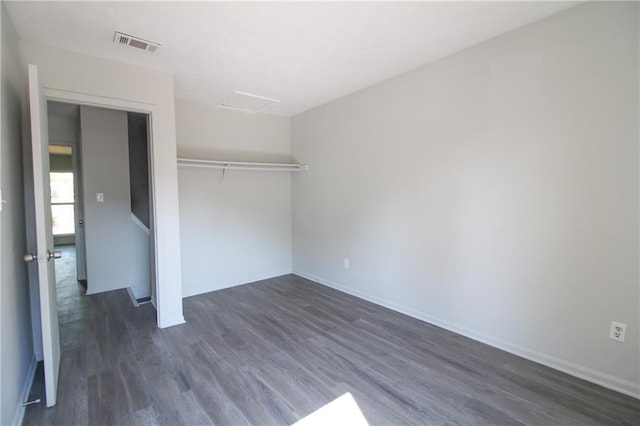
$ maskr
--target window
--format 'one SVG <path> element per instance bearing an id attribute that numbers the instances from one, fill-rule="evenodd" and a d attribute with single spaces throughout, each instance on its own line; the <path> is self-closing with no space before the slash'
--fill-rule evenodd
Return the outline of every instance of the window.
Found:
<path id="1" fill-rule="evenodd" d="M 74 201 L 74 181 L 72 172 L 50 172 L 51 201 L 51 205 L 53 224 L 53 235 L 75 235 Z"/>

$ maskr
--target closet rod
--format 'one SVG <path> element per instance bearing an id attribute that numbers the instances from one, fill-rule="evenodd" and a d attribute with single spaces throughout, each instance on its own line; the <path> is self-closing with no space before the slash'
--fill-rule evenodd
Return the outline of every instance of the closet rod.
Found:
<path id="1" fill-rule="evenodd" d="M 308 170 L 308 165 L 304 164 L 288 163 L 268 163 L 246 162 L 235 162 L 211 160 L 203 160 L 182 158 L 178 158 L 178 166 L 185 167 L 197 167 L 223 169 L 246 170 L 269 171 L 304 171 Z"/>

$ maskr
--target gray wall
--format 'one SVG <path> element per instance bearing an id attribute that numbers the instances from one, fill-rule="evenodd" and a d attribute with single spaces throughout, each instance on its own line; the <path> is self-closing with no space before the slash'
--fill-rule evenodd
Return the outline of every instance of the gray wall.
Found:
<path id="1" fill-rule="evenodd" d="M 179 173 L 180 224 L 181 234 L 183 285 L 183 297 L 291 273 L 291 176 L 290 172 L 227 171 L 223 183 L 219 182 L 222 170 L 180 167 Z M 259 114 L 253 115 L 230 111 L 194 102 L 181 100 L 176 103 L 176 118 L 179 157 L 234 161 L 277 162 L 290 162 L 289 119 Z"/>
<path id="2" fill-rule="evenodd" d="M 136 300 L 152 296 L 151 289 L 155 281 L 154 274 L 153 245 L 151 237 L 151 218 L 152 212 L 151 205 L 149 175 L 148 128 L 148 114 L 127 112 L 130 186 L 131 213 L 139 220 L 138 225 L 132 227 L 130 235 L 133 265 L 140 265 L 133 269 L 128 282 L 132 289 Z"/>
<path id="3" fill-rule="evenodd" d="M 519 354 L 631 394 L 640 395 L 638 244 L 638 3 L 586 3 L 293 118 L 291 134 L 294 158 L 310 165 L 310 171 L 293 177 L 293 267 L 298 273 Z M 627 323 L 627 340 L 623 344 L 607 338 L 611 320 Z M 351 269 L 343 269 L 343 258 L 350 258 Z"/>
<path id="4" fill-rule="evenodd" d="M 127 112 L 128 126 L 129 160 L 130 180 L 131 202 L 131 212 L 148 228 L 150 228 L 150 203 L 149 188 L 148 143 L 147 114 Z"/>
<path id="5" fill-rule="evenodd" d="M 88 293 L 92 294 L 125 287 L 132 267 L 130 237 L 131 227 L 128 154 L 127 119 L 126 112 L 91 107 L 81 106 L 81 151 L 83 171 L 83 189 Z M 104 202 L 98 203 L 96 197 L 97 193 L 104 193 Z"/>
<path id="6" fill-rule="evenodd" d="M 0 424 L 7 425 L 20 420 L 23 390 L 29 388 L 34 358 L 29 298 L 29 289 L 27 283 L 26 268 L 21 256 L 25 253 L 25 223 L 22 166 L 21 99 L 24 89 L 24 81 L 19 65 L 18 40 L 2 1 L 0 5 L 1 25 L 1 111 L 1 132 L 0 159 L 2 198 L 7 201 L 0 215 L 1 250 L 0 255 L 0 272 L 1 276 L 0 299 L 0 367 Z"/>
<path id="7" fill-rule="evenodd" d="M 136 298 L 151 296 L 151 250 L 149 233 L 132 220 L 131 199 L 128 125 L 127 112 L 100 108 L 81 106 L 80 111 L 82 174 L 84 202 L 84 223 L 86 252 L 88 293 L 92 294 L 131 286 Z M 96 193 L 104 193 L 104 203 L 97 202 Z"/>
<path id="8" fill-rule="evenodd" d="M 78 143 L 80 131 L 79 124 L 79 106 L 77 105 L 59 102 L 47 101 L 49 140 L 50 144 L 70 144 L 75 145 Z"/>

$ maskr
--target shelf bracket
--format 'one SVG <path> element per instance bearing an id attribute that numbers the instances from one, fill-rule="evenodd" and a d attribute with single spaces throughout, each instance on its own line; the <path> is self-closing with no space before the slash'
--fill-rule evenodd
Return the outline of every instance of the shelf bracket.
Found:
<path id="1" fill-rule="evenodd" d="M 227 168 L 225 167 L 222 168 L 222 169 L 220 181 L 220 184 L 221 186 L 224 180 Z"/>

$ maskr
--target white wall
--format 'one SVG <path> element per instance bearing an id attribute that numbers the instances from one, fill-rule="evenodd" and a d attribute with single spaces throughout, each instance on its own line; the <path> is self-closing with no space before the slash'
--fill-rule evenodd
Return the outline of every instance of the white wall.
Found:
<path id="1" fill-rule="evenodd" d="M 293 263 L 295 272 L 547 364 L 634 395 L 640 395 L 638 247 L 638 3 L 590 3 L 579 6 L 293 118 L 291 139 L 295 158 L 310 165 L 310 172 L 293 176 Z M 611 320 L 628 324 L 625 344 L 607 338 Z M 351 269 L 343 269 L 343 257 L 351 260 Z"/>
<path id="2" fill-rule="evenodd" d="M 68 98 L 98 104 L 105 102 L 117 103 L 124 109 L 146 111 L 151 110 L 151 127 L 153 135 L 152 150 L 152 163 L 155 193 L 154 223 L 157 235 L 156 254 L 158 296 L 155 302 L 158 309 L 158 326 L 166 327 L 184 322 L 182 311 L 180 257 L 180 241 L 175 132 L 175 111 L 172 75 L 118 62 L 50 47 L 21 42 L 20 46 L 23 65 L 25 69 L 27 64 L 37 64 L 45 93 L 54 98 Z"/>
<path id="3" fill-rule="evenodd" d="M 87 295 L 126 287 L 132 271 L 136 266 L 132 260 L 132 233 L 134 225 L 131 218 L 129 172 L 127 112 L 85 106 L 81 106 L 80 111 L 81 143 L 85 239 L 87 270 Z M 98 202 L 96 196 L 100 192 L 104 197 L 104 202 Z M 148 264 L 140 266 L 145 268 Z"/>
<path id="4" fill-rule="evenodd" d="M 291 272 L 291 178 L 289 172 L 227 171 L 221 184 L 221 170 L 181 167 L 179 171 L 180 217 L 183 282 L 183 295 L 188 296 L 286 274 Z M 290 162 L 289 119 L 259 114 L 254 115 L 225 110 L 197 103 L 179 100 L 176 104 L 176 118 L 179 157 L 235 161 Z"/>
<path id="5" fill-rule="evenodd" d="M 0 3 L 1 49 L 1 80 L 0 125 L 1 131 L 0 160 L 2 199 L 6 201 L 0 214 L 0 231 L 2 235 L 0 249 L 0 392 L 0 424 L 5 425 L 19 423 L 24 412 L 21 406 L 22 400 L 29 388 L 35 365 L 29 298 L 25 264 L 22 257 L 25 252 L 25 229 L 23 183 L 22 172 L 21 98 L 24 88 L 24 82 L 19 65 L 18 40 L 5 9 L 5 4 Z"/>
<path id="6" fill-rule="evenodd" d="M 128 243 L 130 247 L 129 251 L 132 256 L 127 260 L 131 266 L 126 281 L 127 287 L 130 287 L 136 299 L 141 299 L 151 297 L 151 284 L 152 280 L 151 273 L 152 266 L 151 264 L 152 260 L 150 257 L 151 248 L 149 229 L 132 213 L 130 213 Z"/>

